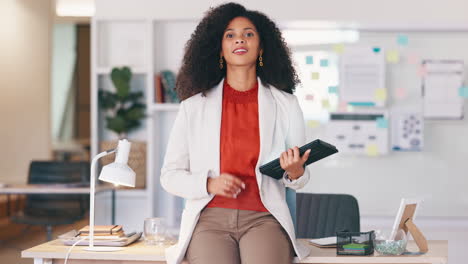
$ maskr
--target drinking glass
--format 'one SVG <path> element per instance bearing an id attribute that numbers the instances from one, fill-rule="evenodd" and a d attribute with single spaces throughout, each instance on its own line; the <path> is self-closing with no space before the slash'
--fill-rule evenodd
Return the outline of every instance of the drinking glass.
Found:
<path id="1" fill-rule="evenodd" d="M 165 233 L 166 231 L 165 222 L 164 218 L 146 218 L 144 221 L 144 240 L 147 245 L 160 245 L 164 244 L 165 240 Z"/>

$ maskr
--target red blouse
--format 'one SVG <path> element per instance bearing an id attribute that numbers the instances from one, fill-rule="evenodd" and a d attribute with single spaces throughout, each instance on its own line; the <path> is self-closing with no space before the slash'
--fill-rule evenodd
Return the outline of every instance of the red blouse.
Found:
<path id="1" fill-rule="evenodd" d="M 223 91 L 222 118 L 221 123 L 220 160 L 220 169 L 221 173 L 229 173 L 239 178 L 246 184 L 246 188 L 242 190 L 236 198 L 229 198 L 221 196 L 216 196 L 206 207 L 216 207 L 267 212 L 268 210 L 264 207 L 259 194 L 259 189 L 256 178 L 255 169 L 258 160 L 260 145 L 258 107 L 258 83 L 255 84 L 253 88 L 247 91 L 237 91 L 224 80 Z"/>

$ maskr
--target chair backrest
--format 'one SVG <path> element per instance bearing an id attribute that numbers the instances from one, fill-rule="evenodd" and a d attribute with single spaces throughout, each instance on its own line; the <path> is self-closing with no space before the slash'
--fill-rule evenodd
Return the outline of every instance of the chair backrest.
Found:
<path id="1" fill-rule="evenodd" d="M 297 204 L 296 200 L 297 200 L 296 196 L 296 192 L 294 189 L 288 188 L 286 186 L 286 201 L 291 215 L 295 230 L 297 230 L 297 219 L 296 204 Z"/>
<path id="2" fill-rule="evenodd" d="M 327 194 L 305 193 L 297 193 L 296 197 L 297 213 L 296 237 L 301 238 L 319 238 L 335 236 L 337 231 L 341 231 L 346 230 L 352 232 L 360 232 L 360 218 L 358 202 L 355 197 L 345 194 Z"/>
<path id="3" fill-rule="evenodd" d="M 28 181 L 29 184 L 56 184 L 65 185 L 69 184 L 74 186 L 81 184 L 85 186 L 89 184 L 90 167 L 89 162 L 48 161 L 32 161 L 30 165 Z M 33 195 L 27 195 L 24 212 L 28 215 L 39 216 L 60 216 L 79 217 L 84 215 L 88 207 L 89 195 L 85 194 L 35 194 Z"/>

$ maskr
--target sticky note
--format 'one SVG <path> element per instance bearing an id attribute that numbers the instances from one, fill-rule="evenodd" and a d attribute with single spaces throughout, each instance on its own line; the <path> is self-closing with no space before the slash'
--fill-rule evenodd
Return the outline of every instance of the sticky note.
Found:
<path id="1" fill-rule="evenodd" d="M 321 60 L 320 61 L 320 66 L 323 67 L 328 67 L 329 63 L 328 59 L 323 59 Z"/>
<path id="2" fill-rule="evenodd" d="M 314 100 L 314 96 L 311 94 L 306 94 L 305 99 L 305 100 L 312 101 Z"/>
<path id="3" fill-rule="evenodd" d="M 373 157 L 378 156 L 379 152 L 377 144 L 373 143 L 367 145 L 365 150 L 367 155 Z"/>
<path id="4" fill-rule="evenodd" d="M 358 107 L 362 106 L 367 107 L 372 107 L 376 105 L 374 102 L 350 102 L 347 104 L 354 106 L 358 106 Z"/>
<path id="5" fill-rule="evenodd" d="M 333 46 L 333 51 L 338 54 L 340 54 L 344 52 L 344 45 L 342 44 L 337 44 Z"/>
<path id="6" fill-rule="evenodd" d="M 459 90 L 459 96 L 466 98 L 468 98 L 468 86 L 462 86 L 464 87 L 460 87 Z"/>
<path id="7" fill-rule="evenodd" d="M 422 65 L 418 68 L 418 76 L 423 77 L 427 75 L 427 71 L 425 67 Z"/>
<path id="8" fill-rule="evenodd" d="M 418 64 L 420 59 L 418 58 L 420 57 L 414 54 L 408 54 L 406 60 L 407 58 L 407 63 L 410 64 L 414 65 Z"/>
<path id="9" fill-rule="evenodd" d="M 343 101 L 339 103 L 338 107 L 338 111 L 341 112 L 347 112 L 348 110 L 348 103 L 345 101 Z"/>
<path id="10" fill-rule="evenodd" d="M 338 92 L 338 87 L 336 86 L 329 86 L 328 89 L 328 93 L 333 94 L 337 94 Z"/>
<path id="11" fill-rule="evenodd" d="M 404 46 L 408 45 L 408 36 L 406 35 L 401 34 L 397 36 L 397 42 L 400 46 Z"/>
<path id="12" fill-rule="evenodd" d="M 323 99 L 322 102 L 322 107 L 326 109 L 329 109 L 330 107 L 330 103 L 328 99 Z"/>
<path id="13" fill-rule="evenodd" d="M 381 50 L 381 48 L 379 47 L 373 47 L 373 52 L 375 53 L 379 53 Z"/>
<path id="14" fill-rule="evenodd" d="M 388 121 L 387 119 L 383 117 L 380 117 L 376 119 L 376 122 L 377 128 L 388 128 Z"/>
<path id="15" fill-rule="evenodd" d="M 375 90 L 375 100 L 377 101 L 381 101 L 379 102 L 385 101 L 387 97 L 387 93 L 385 88 L 380 88 Z"/>
<path id="16" fill-rule="evenodd" d="M 394 50 L 390 51 L 388 51 L 386 56 L 387 62 L 392 63 L 398 63 L 400 58 L 399 58 L 400 56 L 398 51 Z"/>
<path id="17" fill-rule="evenodd" d="M 318 72 L 312 72 L 312 80 L 318 80 L 320 77 L 320 73 Z"/>
<path id="18" fill-rule="evenodd" d="M 407 90 L 405 88 L 399 87 L 394 90 L 394 94 L 395 98 L 400 99 L 406 98 L 407 94 Z"/>
<path id="19" fill-rule="evenodd" d="M 313 56 L 306 56 L 306 64 L 313 64 Z"/>
<path id="20" fill-rule="evenodd" d="M 319 126 L 321 124 L 316 120 L 310 120 L 307 122 L 307 126 L 311 128 L 315 128 Z"/>

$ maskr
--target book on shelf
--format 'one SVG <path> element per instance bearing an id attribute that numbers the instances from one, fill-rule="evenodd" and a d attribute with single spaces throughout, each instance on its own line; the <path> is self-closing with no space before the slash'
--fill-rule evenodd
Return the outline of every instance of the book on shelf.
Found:
<path id="1" fill-rule="evenodd" d="M 164 89 L 162 81 L 162 77 L 160 73 L 154 75 L 154 93 L 155 97 L 154 99 L 156 103 L 164 103 L 165 100 L 164 95 Z"/>
<path id="2" fill-rule="evenodd" d="M 164 70 L 154 74 L 154 99 L 155 103 L 179 103 L 180 101 L 178 97 L 177 93 L 175 89 L 176 85 L 176 76 L 172 71 L 168 70 Z"/>
<path id="3" fill-rule="evenodd" d="M 164 97 L 166 102 L 171 103 L 178 103 L 179 101 L 177 93 L 175 89 L 176 85 L 176 77 L 174 73 L 169 70 L 165 70 L 160 72 L 162 86 L 164 91 Z"/>

